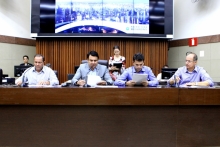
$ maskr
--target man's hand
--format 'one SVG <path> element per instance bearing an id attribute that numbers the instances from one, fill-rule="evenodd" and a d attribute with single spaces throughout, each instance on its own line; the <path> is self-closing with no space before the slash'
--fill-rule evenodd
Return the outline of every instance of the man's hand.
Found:
<path id="1" fill-rule="evenodd" d="M 107 84 L 105 80 L 104 82 L 103 80 L 99 82 L 98 81 L 97 85 L 106 85 Z"/>
<path id="2" fill-rule="evenodd" d="M 86 85 L 84 84 L 86 83 L 85 80 L 79 80 L 79 82 L 78 80 L 76 84 L 80 86 Z"/>
<path id="3" fill-rule="evenodd" d="M 22 82 L 23 81 L 17 81 L 16 85 L 21 86 Z"/>
<path id="4" fill-rule="evenodd" d="M 134 86 L 136 82 L 132 80 L 126 82 L 126 86 Z"/>
<path id="5" fill-rule="evenodd" d="M 148 87 L 148 81 L 142 81 L 142 85 L 146 87 L 147 85 Z"/>
<path id="6" fill-rule="evenodd" d="M 36 85 L 50 85 L 50 81 L 41 81 Z"/>
<path id="7" fill-rule="evenodd" d="M 111 66 L 111 70 L 118 70 L 120 69 L 116 68 L 116 66 Z"/>
<path id="8" fill-rule="evenodd" d="M 176 76 L 176 83 L 179 83 L 181 79 L 179 78 L 181 77 Z M 171 85 L 175 83 L 175 79 L 173 79 L 169 81 L 170 85 Z"/>

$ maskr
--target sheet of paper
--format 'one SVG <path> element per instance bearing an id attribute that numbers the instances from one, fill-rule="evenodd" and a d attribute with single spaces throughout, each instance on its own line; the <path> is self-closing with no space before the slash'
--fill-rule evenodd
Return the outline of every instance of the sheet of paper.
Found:
<path id="1" fill-rule="evenodd" d="M 94 87 L 98 84 L 97 83 L 101 81 L 101 78 L 98 76 L 92 75 L 88 75 L 87 80 L 87 84 L 93 87 Z"/>
<path id="2" fill-rule="evenodd" d="M 97 88 L 118 88 L 118 86 L 113 86 L 107 85 L 105 86 L 99 85 L 94 86 Z"/>
<path id="3" fill-rule="evenodd" d="M 140 84 L 142 81 L 146 81 L 148 76 L 148 74 L 133 74 L 132 80 L 136 82 L 136 84 Z"/>
<path id="4" fill-rule="evenodd" d="M 43 87 L 62 87 L 59 85 L 54 86 L 50 85 L 28 85 L 28 87 L 33 88 L 37 88 L 40 87 L 38 88 Z"/>

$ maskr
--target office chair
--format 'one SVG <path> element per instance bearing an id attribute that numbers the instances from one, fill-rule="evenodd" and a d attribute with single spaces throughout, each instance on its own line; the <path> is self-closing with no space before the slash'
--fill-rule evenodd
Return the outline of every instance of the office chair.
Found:
<path id="1" fill-rule="evenodd" d="M 1 68 L 0 69 L 0 85 L 2 85 L 2 78 L 3 72 Z"/>
<path id="2" fill-rule="evenodd" d="M 73 78 L 75 74 L 70 74 L 72 73 L 68 74 L 67 73 L 67 78 L 68 80 L 72 80 L 72 78 Z"/>
<path id="3" fill-rule="evenodd" d="M 53 70 L 55 74 L 57 77 L 58 79 L 58 71 L 57 70 Z"/>
<path id="4" fill-rule="evenodd" d="M 108 67 L 108 60 L 98 60 L 98 64 L 104 65 Z M 82 60 L 81 63 L 83 64 L 88 62 L 88 60 Z"/>

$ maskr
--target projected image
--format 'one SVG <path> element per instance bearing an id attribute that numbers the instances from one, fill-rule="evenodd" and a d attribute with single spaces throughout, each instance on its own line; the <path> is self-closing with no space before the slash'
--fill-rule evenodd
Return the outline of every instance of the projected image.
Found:
<path id="1" fill-rule="evenodd" d="M 106 0 L 56 0 L 55 19 L 55 33 L 115 33 L 138 34 L 149 34 L 149 0 L 110 0 L 112 1 Z"/>

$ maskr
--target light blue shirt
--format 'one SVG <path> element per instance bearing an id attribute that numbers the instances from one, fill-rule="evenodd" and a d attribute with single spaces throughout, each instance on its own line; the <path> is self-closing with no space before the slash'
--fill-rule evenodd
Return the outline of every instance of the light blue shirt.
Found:
<path id="1" fill-rule="evenodd" d="M 41 81 L 50 81 L 50 85 L 58 85 L 59 83 L 59 82 L 56 75 L 52 69 L 46 66 L 43 66 L 43 69 L 39 72 L 38 73 L 35 69 L 35 67 L 31 67 L 29 68 L 25 71 L 24 72 L 16 81 L 17 84 L 17 81 L 21 81 L 25 83 L 27 82 L 30 85 L 36 85 Z"/>
<path id="2" fill-rule="evenodd" d="M 174 75 L 178 76 L 180 79 L 179 85 L 180 87 L 185 86 L 186 83 L 192 82 L 196 82 L 207 81 L 209 84 L 209 86 L 213 86 L 214 84 L 211 78 L 207 72 L 202 68 L 204 67 L 195 66 L 195 69 L 191 72 L 188 71 L 186 67 L 187 66 L 185 66 L 178 68 L 178 69 L 172 77 L 167 81 L 169 85 L 169 81 L 174 79 Z"/>
<path id="3" fill-rule="evenodd" d="M 150 68 L 146 66 L 143 66 L 141 70 L 138 72 L 136 72 L 134 66 L 127 68 L 120 77 L 117 78 L 114 84 L 114 85 L 119 86 L 125 86 L 125 82 L 128 81 L 132 80 L 133 75 L 134 73 L 137 74 L 148 74 L 148 78 L 145 80 L 149 80 L 148 82 L 148 86 L 156 86 L 158 85 L 158 81 Z"/>

